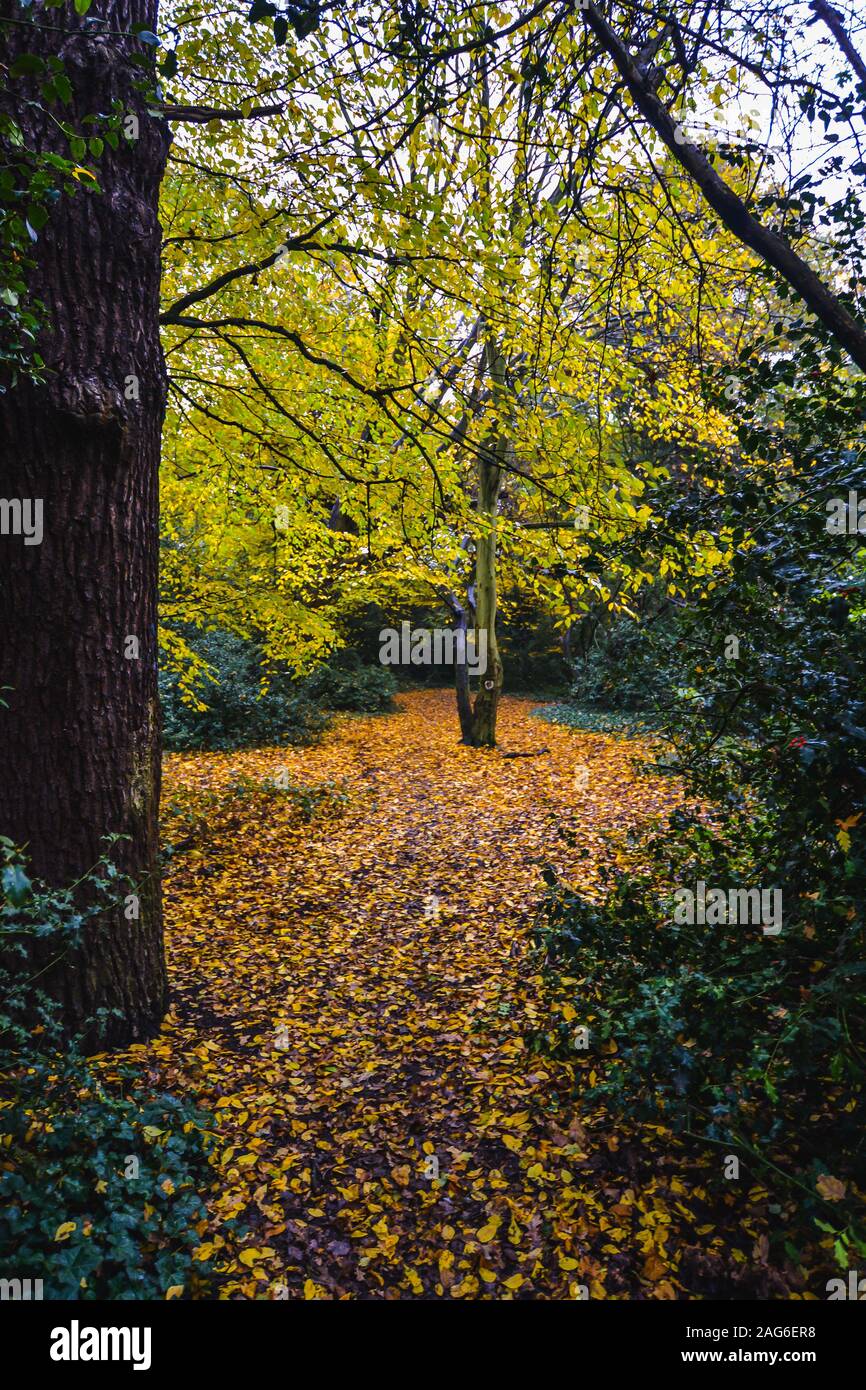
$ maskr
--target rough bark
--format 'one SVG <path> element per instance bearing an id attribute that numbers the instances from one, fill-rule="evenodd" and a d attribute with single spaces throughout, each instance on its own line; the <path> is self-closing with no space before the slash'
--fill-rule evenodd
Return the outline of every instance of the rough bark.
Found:
<path id="1" fill-rule="evenodd" d="M 47 367 L 45 385 L 22 385 L 0 397 L 0 497 L 43 499 L 43 543 L 26 547 L 21 536 L 0 535 L 0 685 L 8 686 L 8 710 L 0 710 L 0 832 L 26 848 L 33 873 L 55 886 L 74 882 L 98 860 L 106 834 L 123 835 L 111 855 L 135 884 L 140 916 L 128 918 L 123 906 L 89 933 L 79 957 L 49 970 L 43 981 L 62 1002 L 67 1025 L 79 1027 L 100 1007 L 120 1011 L 109 1026 L 108 1041 L 122 1042 L 154 1032 L 165 1010 L 166 988 L 158 865 L 159 731 L 156 630 L 159 447 L 165 395 L 165 374 L 158 333 L 160 242 L 156 203 L 168 145 L 164 123 L 148 116 L 139 85 L 144 73 L 128 59 L 148 49 L 123 33 L 135 25 L 156 29 L 156 0 L 112 0 L 99 13 L 104 24 L 85 27 L 69 6 L 42 12 L 35 25 L 3 30 L 6 51 L 60 54 L 73 87 L 73 100 L 62 116 L 80 128 L 81 117 L 118 108 L 138 117 L 138 138 L 105 148 L 96 165 L 102 192 L 61 197 L 36 247 L 35 294 L 45 303 L 47 327 L 40 348 Z M 50 120 L 34 107 L 26 115 L 28 142 L 67 154 Z"/>

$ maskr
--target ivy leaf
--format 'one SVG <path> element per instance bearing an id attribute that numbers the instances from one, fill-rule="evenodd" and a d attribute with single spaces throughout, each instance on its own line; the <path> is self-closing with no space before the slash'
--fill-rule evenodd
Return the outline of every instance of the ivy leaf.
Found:
<path id="1" fill-rule="evenodd" d="M 13 78 L 43 72 L 45 64 L 42 58 L 29 52 L 19 56 L 12 64 L 9 69 L 9 76 Z"/>
<path id="2" fill-rule="evenodd" d="M 31 882 L 19 863 L 5 866 L 0 879 L 5 896 L 14 907 L 20 907 L 32 896 Z"/>

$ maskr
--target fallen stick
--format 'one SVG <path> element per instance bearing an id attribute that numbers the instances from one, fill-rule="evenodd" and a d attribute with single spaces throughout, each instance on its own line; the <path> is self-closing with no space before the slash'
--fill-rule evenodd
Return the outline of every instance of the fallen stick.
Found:
<path id="1" fill-rule="evenodd" d="M 550 749 L 545 747 L 536 751 L 522 752 L 508 752 L 502 754 L 503 758 L 526 758 L 538 756 L 549 753 Z"/>

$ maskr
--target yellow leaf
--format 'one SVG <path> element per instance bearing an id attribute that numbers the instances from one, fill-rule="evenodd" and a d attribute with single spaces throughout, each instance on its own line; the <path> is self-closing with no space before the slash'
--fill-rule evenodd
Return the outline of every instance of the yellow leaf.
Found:
<path id="1" fill-rule="evenodd" d="M 167 1289 L 165 1297 L 167 1301 L 181 1296 L 184 1290 L 184 1285 L 183 1284 L 171 1286 Z"/>
<path id="2" fill-rule="evenodd" d="M 642 1272 L 644 1278 L 654 1281 L 662 1279 L 668 1272 L 668 1267 L 657 1255 L 652 1254 L 645 1260 Z"/>
<path id="3" fill-rule="evenodd" d="M 242 1251 L 239 1257 L 240 1262 L 248 1267 L 252 1267 L 256 1262 L 273 1257 L 276 1252 L 272 1247 L 267 1247 L 259 1248 L 251 1247 Z"/>
<path id="4" fill-rule="evenodd" d="M 54 1238 L 55 1241 L 62 1241 L 68 1239 L 71 1234 L 76 1230 L 76 1222 L 65 1222 L 58 1226 Z"/>
<path id="5" fill-rule="evenodd" d="M 827 1201 L 839 1201 L 846 1195 L 847 1188 L 844 1182 L 828 1174 L 821 1174 L 816 1183 L 817 1190 Z"/>

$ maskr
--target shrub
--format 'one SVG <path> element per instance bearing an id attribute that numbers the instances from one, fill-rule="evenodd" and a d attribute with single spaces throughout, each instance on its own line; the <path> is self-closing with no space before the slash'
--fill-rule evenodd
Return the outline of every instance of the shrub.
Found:
<path id="1" fill-rule="evenodd" d="M 767 470 L 714 502 L 713 534 L 727 528 L 733 540 L 731 563 L 710 595 L 695 593 L 679 621 L 683 675 L 664 711 L 664 734 L 690 797 L 661 830 L 637 839 L 603 878 L 603 895 L 594 902 L 552 877 L 539 939 L 555 977 L 563 960 L 581 980 L 575 1004 L 582 1018 L 592 1011 L 596 1032 L 617 1044 L 603 1087 L 610 1100 L 642 1120 L 651 1117 L 747 1156 L 771 1182 L 784 1178 L 801 1199 L 801 1215 L 827 1236 L 840 1263 L 866 1256 L 861 1201 L 866 1165 L 862 1136 L 866 1112 L 866 916 L 866 736 L 864 554 L 858 538 L 827 534 L 827 501 L 866 483 L 863 467 L 853 454 L 812 458 L 800 474 Z M 671 909 L 675 890 L 699 882 L 728 889 L 764 887 L 782 892 L 783 926 L 778 937 L 746 925 L 677 926 Z M 542 1044 L 562 1043 L 555 1031 Z"/>
<path id="2" fill-rule="evenodd" d="M 516 594 L 505 594 L 503 601 L 503 615 L 497 629 L 503 666 L 506 691 L 536 694 L 547 691 L 562 693 L 568 688 L 569 667 L 551 617 L 541 604 Z"/>
<path id="3" fill-rule="evenodd" d="M 863 989 L 862 920 L 850 915 L 850 903 L 840 918 L 841 895 L 814 895 L 812 913 L 795 907 L 780 936 L 764 936 L 760 925 L 676 923 L 671 885 L 694 886 L 697 880 L 736 889 L 767 881 L 774 827 L 759 814 L 720 835 L 696 809 L 675 811 L 656 833 L 633 842 L 634 865 L 601 869 L 602 899 L 593 901 L 547 873 L 549 889 L 535 938 L 554 981 L 580 978 L 567 992 L 578 1024 L 589 1022 L 594 1057 L 600 1044 L 615 1043 L 615 1052 L 592 1094 L 636 1120 L 663 1124 L 720 1146 L 720 1152 L 738 1152 L 776 1179 L 781 1173 L 807 1197 L 800 1207 L 805 1240 L 810 1220 L 834 1237 L 837 1259 L 847 1266 L 849 1250 L 866 1256 L 866 1235 L 856 1194 L 863 1183 L 864 1069 L 860 1041 L 866 1032 L 866 994 Z M 574 1056 L 571 1028 L 561 1023 L 534 1042 L 545 1051 Z M 831 1207 L 822 1200 L 822 1177 L 842 1183 Z"/>
<path id="4" fill-rule="evenodd" d="M 222 631 L 187 635 L 190 647 L 207 662 L 213 673 L 196 691 L 206 709 L 196 709 L 181 699 L 178 678 L 169 673 L 160 672 L 164 746 L 168 749 L 182 751 L 200 749 L 217 751 L 274 744 L 306 745 L 316 742 L 329 722 L 307 693 L 280 668 L 269 672 L 267 689 L 263 689 L 264 664 L 258 645 L 227 632 Z"/>
<path id="5" fill-rule="evenodd" d="M 585 656 L 573 664 L 573 680 L 568 702 L 579 708 L 586 707 L 619 712 L 649 712 L 666 700 L 672 687 L 680 683 L 681 673 L 676 664 L 677 636 L 675 625 L 671 619 L 650 625 L 621 617 L 599 626 Z"/>
<path id="6" fill-rule="evenodd" d="M 394 695 L 397 689 L 397 682 L 391 671 L 382 665 L 362 665 L 359 657 L 352 651 L 345 651 L 335 655 L 330 661 L 317 669 L 303 684 L 307 697 L 327 710 L 366 713 L 384 713 L 394 709 Z"/>
<path id="7" fill-rule="evenodd" d="M 23 860 L 7 839 L 0 839 L 0 994 L 0 1112 L 6 1137 L 0 1164 L 0 1277 L 43 1280 L 43 1296 L 50 1299 L 163 1299 L 170 1287 L 196 1288 L 207 1276 L 207 1268 L 191 1260 L 199 1239 L 195 1225 L 206 1216 L 200 1190 L 209 1185 L 207 1118 L 169 1094 L 142 1091 L 134 1071 L 126 1065 L 106 1067 L 84 1055 L 80 1038 L 64 1035 L 57 1005 L 44 993 L 33 965 L 33 946 L 51 957 L 74 953 L 82 931 L 115 899 L 122 881 L 107 857 L 73 891 L 49 889 L 29 881 Z"/>

